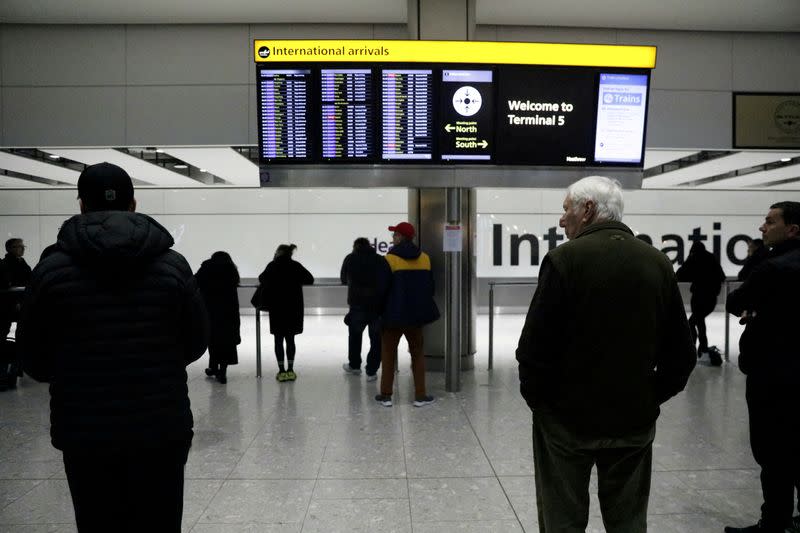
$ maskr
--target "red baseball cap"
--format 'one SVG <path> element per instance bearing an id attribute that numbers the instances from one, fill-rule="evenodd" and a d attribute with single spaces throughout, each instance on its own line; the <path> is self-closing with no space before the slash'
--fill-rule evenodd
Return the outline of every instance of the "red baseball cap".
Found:
<path id="1" fill-rule="evenodd" d="M 415 229 L 413 225 L 407 222 L 401 222 L 396 225 L 388 227 L 388 230 L 394 232 L 398 233 L 409 239 L 413 238 L 415 235 Z"/>

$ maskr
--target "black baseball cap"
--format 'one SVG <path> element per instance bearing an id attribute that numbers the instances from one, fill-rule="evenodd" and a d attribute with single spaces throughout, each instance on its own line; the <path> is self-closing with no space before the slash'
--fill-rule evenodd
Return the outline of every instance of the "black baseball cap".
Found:
<path id="1" fill-rule="evenodd" d="M 119 166 L 106 162 L 88 166 L 80 175 L 78 181 L 78 196 L 82 201 L 86 211 L 127 210 L 134 196 L 132 180 L 127 172 Z"/>

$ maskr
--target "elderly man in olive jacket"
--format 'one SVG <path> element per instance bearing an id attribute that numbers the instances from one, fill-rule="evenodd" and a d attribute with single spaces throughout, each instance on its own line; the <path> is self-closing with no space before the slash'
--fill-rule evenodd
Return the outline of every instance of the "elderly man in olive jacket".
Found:
<path id="1" fill-rule="evenodd" d="M 576 182 L 568 190 L 560 223 L 570 241 L 549 252 L 541 266 L 538 285 L 517 348 L 521 393 L 533 412 L 533 444 L 540 531 L 548 533 L 584 533 L 588 523 L 590 474 L 593 466 L 597 466 L 599 503 L 607 533 L 645 532 L 651 473 L 652 448 L 659 405 L 683 389 L 697 360 L 672 265 L 664 254 L 634 236 L 631 230 L 621 222 L 624 201 L 618 181 L 592 176 Z"/>

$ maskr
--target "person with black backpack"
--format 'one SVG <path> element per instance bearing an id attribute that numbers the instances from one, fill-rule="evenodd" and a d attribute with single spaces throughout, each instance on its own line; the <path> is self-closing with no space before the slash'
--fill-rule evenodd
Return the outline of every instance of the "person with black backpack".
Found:
<path id="1" fill-rule="evenodd" d="M 688 320 L 694 341 L 699 343 L 697 351 L 698 358 L 708 354 L 710 363 L 714 366 L 720 366 L 722 362 L 722 355 L 716 347 L 709 347 L 705 320 L 714 310 L 725 276 L 719 261 L 712 253 L 708 252 L 702 242 L 695 241 L 685 262 L 676 272 L 677 280 L 684 282 L 691 282 L 691 298 L 690 302 L 691 314 Z"/>

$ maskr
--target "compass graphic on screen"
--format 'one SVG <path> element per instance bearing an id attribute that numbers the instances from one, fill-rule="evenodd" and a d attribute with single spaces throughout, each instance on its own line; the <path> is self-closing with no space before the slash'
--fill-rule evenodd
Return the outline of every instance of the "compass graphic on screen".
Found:
<path id="1" fill-rule="evenodd" d="M 463 86 L 456 90 L 452 100 L 453 106 L 456 112 L 463 116 L 471 116 L 475 114 L 480 110 L 482 103 L 482 97 L 478 90 L 470 86 Z"/>

